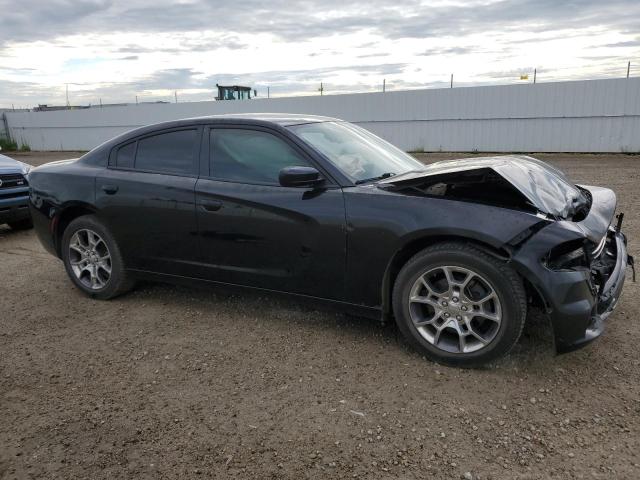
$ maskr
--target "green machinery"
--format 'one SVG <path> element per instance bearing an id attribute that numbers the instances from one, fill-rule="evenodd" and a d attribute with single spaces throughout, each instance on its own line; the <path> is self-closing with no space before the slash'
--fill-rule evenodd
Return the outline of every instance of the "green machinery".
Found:
<path id="1" fill-rule="evenodd" d="M 223 86 L 216 84 L 218 90 L 218 94 L 215 100 L 247 100 L 251 99 L 253 93 L 253 98 L 257 96 L 256 90 L 252 90 L 251 87 L 232 85 L 234 86 Z"/>

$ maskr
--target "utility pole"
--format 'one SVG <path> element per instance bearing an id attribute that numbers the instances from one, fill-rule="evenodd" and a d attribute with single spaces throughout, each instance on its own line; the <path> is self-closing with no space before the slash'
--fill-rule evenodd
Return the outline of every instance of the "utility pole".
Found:
<path id="1" fill-rule="evenodd" d="M 136 94 L 135 98 L 136 100 L 136 105 L 138 105 L 138 97 Z"/>
<path id="2" fill-rule="evenodd" d="M 70 106 L 69 99 L 68 84 L 66 84 L 66 105 L 68 109 Z"/>
<path id="3" fill-rule="evenodd" d="M 177 96 L 177 91 L 174 91 L 174 96 L 176 105 L 178 103 Z"/>
<path id="4" fill-rule="evenodd" d="M 537 73 L 537 68 L 534 68 L 534 75 L 533 82 L 535 85 L 536 81 Z"/>
<path id="5" fill-rule="evenodd" d="M 630 74 L 630 66 L 631 62 L 629 60 L 627 68 L 627 73 L 626 78 L 629 78 Z"/>
<path id="6" fill-rule="evenodd" d="M 102 108 L 102 99 L 100 98 L 99 100 L 100 108 Z"/>
<path id="7" fill-rule="evenodd" d="M 383 93 L 386 92 L 386 79 L 383 79 L 383 90 L 382 88 Z"/>
<path id="8" fill-rule="evenodd" d="M 321 97 L 323 94 L 324 89 L 323 85 L 323 82 L 320 83 L 320 88 L 318 89 L 320 93 Z"/>
<path id="9" fill-rule="evenodd" d="M 451 74 L 450 83 L 450 88 L 453 88 L 453 74 Z"/>
<path id="10" fill-rule="evenodd" d="M 271 87 L 267 86 L 267 98 L 270 98 L 270 88 Z"/>

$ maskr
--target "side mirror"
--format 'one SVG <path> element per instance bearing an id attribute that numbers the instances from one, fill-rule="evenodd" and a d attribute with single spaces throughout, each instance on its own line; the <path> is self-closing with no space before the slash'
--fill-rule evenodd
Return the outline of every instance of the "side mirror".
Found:
<path id="1" fill-rule="evenodd" d="M 300 166 L 290 166 L 282 169 L 279 173 L 279 181 L 281 186 L 288 187 L 312 187 L 318 185 L 324 181 L 319 171 L 312 167 Z"/>

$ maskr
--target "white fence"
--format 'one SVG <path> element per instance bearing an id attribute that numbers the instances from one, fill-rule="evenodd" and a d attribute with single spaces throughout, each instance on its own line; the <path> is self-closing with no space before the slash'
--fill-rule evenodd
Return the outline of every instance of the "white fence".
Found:
<path id="1" fill-rule="evenodd" d="M 300 113 L 332 116 L 359 124 L 406 150 L 443 151 L 544 152 L 640 152 L 640 78 L 600 80 L 388 92 L 215 102 L 195 102 L 171 104 L 147 104 L 48 112 L 10 112 L 6 114 L 11 135 L 20 144 L 26 144 L 35 150 L 88 150 L 120 133 L 136 127 L 161 121 L 205 115 L 257 112 Z"/>

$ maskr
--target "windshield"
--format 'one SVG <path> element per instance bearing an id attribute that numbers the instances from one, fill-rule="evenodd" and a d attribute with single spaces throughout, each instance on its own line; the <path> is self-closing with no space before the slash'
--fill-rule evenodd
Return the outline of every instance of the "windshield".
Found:
<path id="1" fill-rule="evenodd" d="M 424 165 L 406 153 L 362 128 L 346 122 L 323 122 L 298 125 L 288 127 L 306 142 L 323 154 L 353 182 L 360 183 L 410 171 L 423 169 Z"/>

